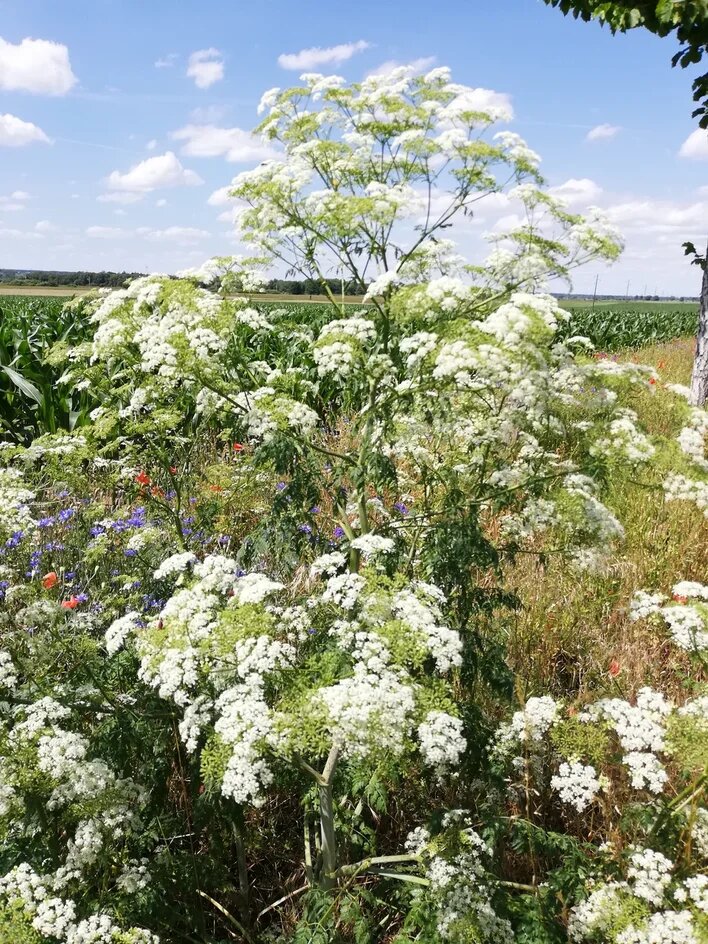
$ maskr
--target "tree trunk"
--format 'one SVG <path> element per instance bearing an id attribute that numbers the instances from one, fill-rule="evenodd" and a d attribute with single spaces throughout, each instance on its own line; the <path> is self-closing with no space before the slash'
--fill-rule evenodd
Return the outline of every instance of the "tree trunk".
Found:
<path id="1" fill-rule="evenodd" d="M 703 274 L 697 337 L 697 345 L 691 381 L 691 403 L 696 406 L 705 406 L 708 399 L 708 250 L 703 263 Z"/>

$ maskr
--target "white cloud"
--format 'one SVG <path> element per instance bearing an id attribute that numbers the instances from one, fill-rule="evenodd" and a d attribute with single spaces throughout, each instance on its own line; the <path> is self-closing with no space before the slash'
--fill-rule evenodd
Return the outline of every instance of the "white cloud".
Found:
<path id="1" fill-rule="evenodd" d="M 571 178 L 560 185 L 549 188 L 549 192 L 557 198 L 562 199 L 568 206 L 591 205 L 602 193 L 602 189 L 597 183 L 590 179 L 586 178 L 575 179 Z"/>
<path id="2" fill-rule="evenodd" d="M 590 142 L 598 140 L 609 139 L 614 137 L 621 130 L 621 126 L 614 126 L 608 123 L 603 123 L 592 128 L 587 134 L 585 140 Z"/>
<path id="3" fill-rule="evenodd" d="M 156 201 L 155 206 L 160 208 L 166 206 L 168 202 L 166 199 L 162 198 Z"/>
<path id="4" fill-rule="evenodd" d="M 121 208 L 118 208 L 113 211 L 115 215 L 123 217 L 123 216 L 127 216 L 127 211 Z"/>
<path id="5" fill-rule="evenodd" d="M 213 124 L 225 117 L 229 110 L 229 106 L 221 104 L 214 104 L 206 106 L 198 107 L 190 111 L 190 121 L 196 124 Z"/>
<path id="6" fill-rule="evenodd" d="M 219 51 L 213 47 L 192 53 L 189 58 L 187 72 L 188 77 L 193 79 L 198 88 L 205 89 L 224 78 L 224 62 Z"/>
<path id="7" fill-rule="evenodd" d="M 631 200 L 606 207 L 606 212 L 610 220 L 626 232 L 634 232 L 638 235 L 665 234 L 674 234 L 677 240 L 682 234 L 687 237 L 704 234 L 705 221 L 708 217 L 708 201 L 702 201 L 686 204 L 647 198 Z"/>
<path id="8" fill-rule="evenodd" d="M 146 149 L 150 151 L 154 150 L 157 146 L 158 145 L 158 141 L 156 139 L 152 139 L 148 141 L 146 145 Z"/>
<path id="9" fill-rule="evenodd" d="M 367 73 L 367 76 L 385 75 L 397 68 L 404 66 L 412 69 L 416 73 L 421 73 L 430 69 L 435 64 L 436 58 L 434 55 L 429 57 L 423 57 L 407 62 L 403 62 L 396 60 L 387 60 L 375 69 Z"/>
<path id="10" fill-rule="evenodd" d="M 224 156 L 227 161 L 240 163 L 245 162 L 260 161 L 275 157 L 277 152 L 271 147 L 247 131 L 237 128 L 222 128 L 212 125 L 188 125 L 170 134 L 174 140 L 183 141 L 182 153 L 189 156 L 204 157 Z"/>
<path id="11" fill-rule="evenodd" d="M 13 191 L 10 195 L 0 195 L 0 212 L 16 212 L 26 209 L 26 201 L 30 199 L 30 194 L 24 191 Z"/>
<path id="12" fill-rule="evenodd" d="M 135 195 L 143 195 L 156 189 L 200 185 L 204 181 L 194 171 L 184 168 L 177 157 L 171 150 L 164 154 L 152 157 L 138 163 L 125 173 L 113 171 L 106 180 L 109 190 L 133 195 L 129 198 L 112 198 L 107 194 L 102 198 L 107 201 L 113 199 L 117 202 L 135 202 Z"/>
<path id="13" fill-rule="evenodd" d="M 157 59 L 154 64 L 155 68 L 161 69 L 165 68 L 169 68 L 173 66 L 178 58 L 178 54 L 174 53 L 170 53 L 165 56 Z"/>
<path id="14" fill-rule="evenodd" d="M 55 95 L 65 95 L 78 81 L 71 68 L 67 46 L 55 42 L 26 38 L 16 45 L 0 38 L 0 89 L 7 91 L 26 91 L 37 94 Z"/>
<path id="15" fill-rule="evenodd" d="M 470 109 L 494 113 L 498 113 L 506 121 L 510 121 L 515 117 L 510 95 L 492 90 L 483 88 L 474 88 L 464 94 L 464 99 Z"/>
<path id="16" fill-rule="evenodd" d="M 216 190 L 209 196 L 207 203 L 212 206 L 221 206 L 226 205 L 231 202 L 230 191 L 233 189 L 231 185 L 227 185 Z"/>
<path id="17" fill-rule="evenodd" d="M 120 191 L 105 193 L 98 196 L 97 201 L 104 203 L 108 203 L 131 204 L 143 200 L 144 194 L 140 192 Z M 71 195 L 76 198 L 79 195 Z"/>
<path id="18" fill-rule="evenodd" d="M 58 231 L 58 227 L 53 224 L 47 220 L 40 220 L 35 225 L 35 231 L 42 234 L 46 234 Z"/>
<path id="19" fill-rule="evenodd" d="M 95 226 L 91 226 L 86 229 L 86 235 L 91 238 L 102 239 L 116 239 L 125 238 L 130 235 L 129 231 L 117 227 Z"/>
<path id="20" fill-rule="evenodd" d="M 708 160 L 708 130 L 697 129 L 688 136 L 679 149 L 679 156 L 685 158 L 699 160 Z"/>
<path id="21" fill-rule="evenodd" d="M 186 245 L 192 244 L 212 235 L 206 230 L 190 227 L 171 226 L 165 229 L 154 229 L 143 227 L 137 229 L 136 233 L 151 242 L 175 242 L 179 244 Z"/>
<path id="22" fill-rule="evenodd" d="M 163 242 L 181 245 L 193 245 L 210 236 L 208 231 L 192 227 L 173 226 L 163 229 L 154 229 L 150 227 L 139 227 L 135 229 L 97 225 L 86 228 L 85 234 L 92 239 L 109 240 L 122 240 L 139 238 L 146 241 L 156 243 Z"/>
<path id="23" fill-rule="evenodd" d="M 282 68 L 290 70 L 310 69 L 324 65 L 336 65 L 346 61 L 356 54 L 370 48 L 370 43 L 363 40 L 351 43 L 341 44 L 331 47 L 313 47 L 302 50 L 296 53 L 282 54 L 278 57 L 278 63 Z"/>
<path id="24" fill-rule="evenodd" d="M 37 240 L 42 238 L 41 234 L 31 231 L 25 231 L 12 228 L 4 228 L 0 227 L 0 238 L 7 238 L 15 240 Z"/>
<path id="25" fill-rule="evenodd" d="M 35 142 L 50 143 L 50 139 L 39 127 L 32 123 L 24 121 L 10 114 L 0 115 L 0 146 L 13 147 L 23 146 Z"/>

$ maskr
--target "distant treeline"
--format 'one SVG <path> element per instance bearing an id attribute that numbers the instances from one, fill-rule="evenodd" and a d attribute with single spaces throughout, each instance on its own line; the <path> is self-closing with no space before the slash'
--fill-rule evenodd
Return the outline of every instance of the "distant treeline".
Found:
<path id="1" fill-rule="evenodd" d="M 313 279 L 293 280 L 273 279 L 266 284 L 266 290 L 270 292 L 294 295 L 316 295 L 325 294 L 323 283 Z M 351 280 L 344 280 L 343 287 L 345 295 L 357 295 L 364 294 L 365 290 L 361 285 Z M 342 281 L 337 279 L 328 279 L 326 282 L 332 294 L 342 295 Z"/>
<path id="2" fill-rule="evenodd" d="M 42 286 L 121 287 L 128 281 L 144 274 L 136 272 L 105 272 L 37 270 L 0 269 L 0 284 Z M 267 292 L 290 295 L 320 295 L 325 294 L 322 282 L 314 279 L 271 279 L 266 286 Z M 697 296 L 613 295 L 602 294 L 596 296 L 596 300 L 637 301 L 680 301 L 693 302 L 698 300 Z M 329 279 L 325 281 L 333 295 L 341 295 L 342 291 L 348 296 L 365 294 L 365 287 L 353 280 Z M 556 298 L 574 300 L 592 300 L 592 294 L 556 293 Z"/>
<path id="3" fill-rule="evenodd" d="M 136 278 L 143 274 L 134 272 L 113 272 L 107 271 L 97 272 L 77 271 L 73 272 L 61 271 L 0 269 L 0 283 L 16 285 L 49 286 L 71 286 L 122 287 L 126 281 Z"/>
<path id="4" fill-rule="evenodd" d="M 674 295 L 664 296 L 646 294 L 626 295 L 627 294 L 619 295 L 599 294 L 594 298 L 599 301 L 668 301 L 693 302 L 699 302 L 698 296 L 678 296 Z M 590 294 L 562 293 L 553 293 L 557 298 L 562 299 L 588 301 L 592 301 L 594 295 Z"/>

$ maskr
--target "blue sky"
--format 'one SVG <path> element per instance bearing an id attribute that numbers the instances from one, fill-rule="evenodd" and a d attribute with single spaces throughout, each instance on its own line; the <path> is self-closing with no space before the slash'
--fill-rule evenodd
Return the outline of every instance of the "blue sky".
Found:
<path id="1" fill-rule="evenodd" d="M 627 237 L 625 257 L 611 269 L 592 267 L 575 276 L 575 290 L 589 290 L 599 273 L 599 291 L 656 293 L 696 294 L 698 272 L 685 264 L 680 244 L 684 239 L 704 240 L 708 230 L 708 133 L 697 131 L 691 116 L 691 72 L 669 68 L 675 44 L 640 31 L 615 37 L 598 25 L 574 22 L 536 0 L 447 0 L 434 4 L 413 0 L 312 0 L 297 4 L 285 0 L 91 0 L 0 0 L 0 267 L 172 271 L 238 248 L 216 191 L 263 156 L 246 133 L 257 122 L 256 106 L 264 89 L 296 83 L 300 71 L 334 72 L 355 81 L 386 63 L 404 64 L 421 60 L 452 67 L 454 81 L 507 94 L 514 109 L 513 128 L 543 157 L 542 172 L 578 212 L 589 204 L 602 205 Z M 287 57 L 315 47 L 330 50 L 330 63 L 291 68 Z M 479 234 L 461 236 L 463 249 L 478 259 L 483 251 Z M 483 222 L 491 230 L 497 221 L 491 216 Z"/>

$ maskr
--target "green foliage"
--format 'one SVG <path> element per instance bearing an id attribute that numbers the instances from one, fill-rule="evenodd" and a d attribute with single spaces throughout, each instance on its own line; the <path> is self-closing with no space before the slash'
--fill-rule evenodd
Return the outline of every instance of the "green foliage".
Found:
<path id="1" fill-rule="evenodd" d="M 32 927 L 30 918 L 24 913 L 24 909 L 19 905 L 5 905 L 0 907 L 0 944 L 42 944 L 46 939 Z"/>
<path id="2" fill-rule="evenodd" d="M 670 304 L 614 304 L 610 306 L 584 307 L 574 306 L 570 307 L 570 320 L 561 326 L 560 336 L 565 338 L 580 336 L 588 337 L 597 350 L 603 352 L 615 352 L 625 349 L 637 348 L 681 337 L 695 335 L 698 322 L 697 306 L 685 305 L 678 306 Z"/>
<path id="3" fill-rule="evenodd" d="M 19 443 L 27 444 L 38 435 L 77 428 L 87 421 L 91 397 L 87 391 L 77 390 L 70 380 L 61 380 L 65 368 L 51 365 L 48 360 L 51 349 L 58 344 L 68 348 L 77 345 L 90 336 L 91 330 L 87 318 L 60 298 L 16 296 L 0 296 L 0 433 Z"/>
<path id="4" fill-rule="evenodd" d="M 606 759 L 610 740 L 608 733 L 599 726 L 581 722 L 575 717 L 570 717 L 553 726 L 550 733 L 550 739 L 558 753 L 569 759 L 581 759 L 585 762 L 600 767 Z"/>

